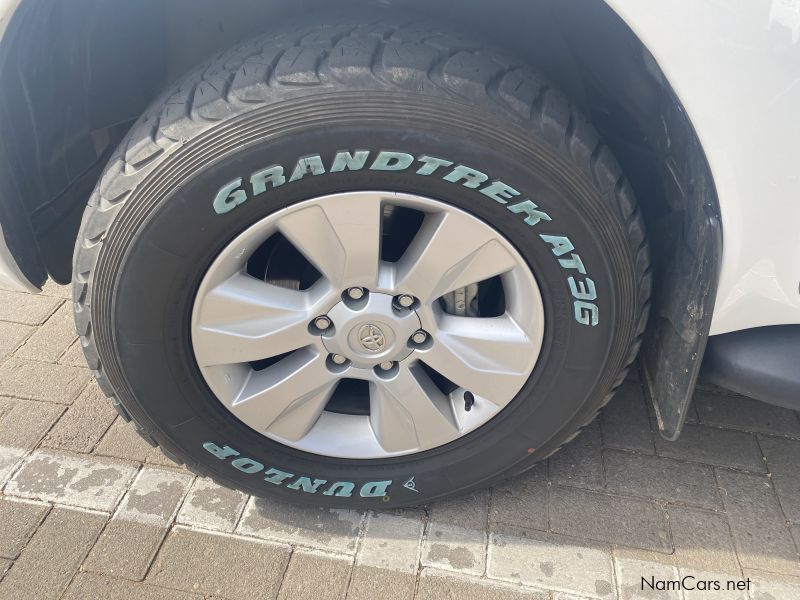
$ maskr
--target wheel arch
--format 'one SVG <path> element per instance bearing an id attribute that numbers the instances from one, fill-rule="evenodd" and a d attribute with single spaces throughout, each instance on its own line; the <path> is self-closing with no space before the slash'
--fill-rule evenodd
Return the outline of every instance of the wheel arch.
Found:
<path id="1" fill-rule="evenodd" d="M 161 88 L 195 64 L 229 45 L 287 20 L 325 19 L 326 3 L 320 0 L 219 3 L 212 0 L 178 0 L 167 5 L 156 0 L 143 0 L 109 3 L 98 0 L 70 2 L 21 0 L 0 44 L 0 155 L 8 158 L 0 168 L 0 189 L 7 208 L 2 219 L 22 234 L 15 237 L 14 255 L 26 256 L 23 271 L 34 284 L 41 285 L 47 273 L 61 283 L 70 278 L 72 250 L 85 203 L 112 149 Z M 404 15 L 418 14 L 480 36 L 527 59 L 562 88 L 587 114 L 617 156 L 638 197 L 649 230 L 654 259 L 655 305 L 643 352 L 647 385 L 659 409 L 660 424 L 670 437 L 678 432 L 709 330 L 721 255 L 718 199 L 700 142 L 679 100 L 650 53 L 633 32 L 603 0 L 581 2 L 498 0 L 490 6 L 480 0 L 451 0 L 431 5 L 420 0 L 345 0 L 337 4 L 336 19 L 349 12 L 402 10 Z M 667 372 L 666 363 L 678 366 Z"/>

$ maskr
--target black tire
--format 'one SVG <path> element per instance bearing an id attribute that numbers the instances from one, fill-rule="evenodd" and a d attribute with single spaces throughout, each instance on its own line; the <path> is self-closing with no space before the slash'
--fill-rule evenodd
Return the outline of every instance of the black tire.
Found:
<path id="1" fill-rule="evenodd" d="M 534 465 L 574 437 L 612 396 L 635 358 L 647 320 L 651 280 L 644 226 L 631 189 L 612 154 L 589 123 L 564 96 L 526 66 L 474 43 L 419 26 L 398 28 L 383 23 L 352 26 L 324 26 L 266 36 L 234 48 L 197 69 L 154 102 L 129 133 L 110 162 L 87 206 L 74 257 L 74 307 L 82 347 L 99 383 L 123 418 L 132 421 L 141 435 L 196 472 L 255 495 L 276 494 L 292 501 L 353 508 L 412 505 L 489 484 Z M 545 344 L 533 374 L 513 402 L 489 423 L 455 442 L 420 454 L 380 460 L 342 460 L 303 453 L 267 439 L 243 425 L 221 407 L 203 381 L 194 362 L 188 333 L 191 302 L 204 270 L 226 242 L 264 215 L 306 198 L 361 188 L 412 192 L 454 204 L 492 224 L 514 244 L 533 269 L 542 290 L 546 313 Z M 219 215 L 211 203 L 222 185 L 272 163 L 291 165 L 300 157 L 318 152 L 327 165 L 336 151 L 362 149 L 433 155 L 476 168 L 517 188 L 552 219 L 532 225 L 476 190 L 408 171 L 352 171 L 305 177 Z M 262 476 L 233 468 L 227 445 L 257 465 L 332 482 L 392 482 L 381 497 L 335 497 L 267 483 Z M 578 274 L 561 265 L 553 249 L 539 234 L 568 236 L 597 289 L 598 323 L 591 323 L 591 310 L 577 310 L 567 277 Z M 402 486 L 413 476 L 415 486 Z"/>

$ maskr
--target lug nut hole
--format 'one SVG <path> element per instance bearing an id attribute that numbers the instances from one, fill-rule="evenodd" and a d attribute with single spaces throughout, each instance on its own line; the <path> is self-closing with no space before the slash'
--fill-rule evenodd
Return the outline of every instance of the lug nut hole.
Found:
<path id="1" fill-rule="evenodd" d="M 420 305 L 419 300 L 413 296 L 406 294 L 401 294 L 394 297 L 393 302 L 393 306 L 396 310 L 403 311 L 416 310 Z"/>
<path id="2" fill-rule="evenodd" d="M 399 371 L 399 363 L 392 361 L 386 361 L 372 368 L 377 376 L 383 379 L 390 379 L 394 377 Z"/>
<path id="3" fill-rule="evenodd" d="M 352 287 L 345 290 L 341 295 L 342 302 L 352 310 L 361 310 L 367 305 L 369 298 L 369 292 L 366 288 L 360 287 Z"/>

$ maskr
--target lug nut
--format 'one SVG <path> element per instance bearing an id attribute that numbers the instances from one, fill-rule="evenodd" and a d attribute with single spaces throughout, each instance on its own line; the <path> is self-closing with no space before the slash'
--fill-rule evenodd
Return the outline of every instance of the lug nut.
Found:
<path id="1" fill-rule="evenodd" d="M 413 296 L 403 294 L 397 297 L 397 302 L 401 307 L 405 308 L 409 308 L 414 304 L 415 300 Z"/>
<path id="2" fill-rule="evenodd" d="M 320 316 L 315 319 L 313 323 L 316 328 L 323 331 L 328 329 L 332 325 L 331 321 L 328 317 L 324 316 Z"/>
<path id="3" fill-rule="evenodd" d="M 364 288 L 360 287 L 352 287 L 347 290 L 347 296 L 353 300 L 359 300 L 364 297 L 365 293 Z"/>
<path id="4" fill-rule="evenodd" d="M 413 334 L 411 338 L 412 342 L 417 345 L 422 344 L 426 342 L 428 338 L 428 334 L 423 330 L 419 330 Z"/>
<path id="5" fill-rule="evenodd" d="M 347 360 L 343 355 L 335 354 L 331 354 L 330 358 L 334 364 L 340 365 L 344 364 Z"/>
<path id="6" fill-rule="evenodd" d="M 391 370 L 394 365 L 395 364 L 391 361 L 385 361 L 379 364 L 380 369 L 384 371 L 388 371 Z"/>

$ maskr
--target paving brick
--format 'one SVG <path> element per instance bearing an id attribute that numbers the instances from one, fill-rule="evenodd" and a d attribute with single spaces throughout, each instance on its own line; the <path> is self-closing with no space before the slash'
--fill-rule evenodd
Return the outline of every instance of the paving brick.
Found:
<path id="1" fill-rule="evenodd" d="M 767 464 L 781 505 L 786 516 L 791 521 L 800 522 L 800 441 L 760 436 L 759 440 L 761 448 L 767 460 Z"/>
<path id="2" fill-rule="evenodd" d="M 278 592 L 282 576 L 289 560 L 291 549 L 287 546 L 238 539 L 231 536 L 216 535 L 192 531 L 178 527 L 172 530 L 166 539 L 145 580 L 151 584 L 209 595 L 216 595 L 239 599 L 274 598 Z"/>
<path id="3" fill-rule="evenodd" d="M 143 580 L 167 532 L 167 528 L 138 522 L 111 519 L 85 561 L 82 568 L 87 571 L 105 574 L 111 576 L 136 581 Z"/>
<path id="4" fill-rule="evenodd" d="M 35 327 L 21 324 L 0 321 L 0 362 L 9 354 L 15 350 L 25 339 L 35 331 Z"/>
<path id="5" fill-rule="evenodd" d="M 528 529 L 537 530 L 548 530 L 548 485 L 546 473 L 546 463 L 539 463 L 530 470 L 495 487 L 492 492 L 489 515 L 490 524 L 500 523 L 509 524 Z"/>
<path id="6" fill-rule="evenodd" d="M 2 487 L 11 475 L 16 472 L 17 468 L 21 463 L 26 454 L 25 450 L 19 448 L 0 446 L 0 487 Z"/>
<path id="7" fill-rule="evenodd" d="M 182 473 L 151 469 L 146 467 L 140 471 L 121 503 L 113 518 L 106 527 L 83 566 L 88 570 L 133 580 L 143 579 L 167 531 L 167 526 L 171 521 L 191 482 L 191 477 Z"/>
<path id="8" fill-rule="evenodd" d="M 766 472 L 766 467 L 754 435 L 748 433 L 695 425 L 686 425 L 677 441 L 669 442 L 656 435 L 656 446 L 658 455 L 722 466 L 726 466 L 761 472 Z"/>
<path id="9" fill-rule="evenodd" d="M 433 523 L 450 525 L 467 529 L 486 530 L 489 496 L 489 490 L 482 490 L 439 501 L 428 506 L 429 521 Z M 527 478 L 527 474 L 520 477 Z"/>
<path id="10" fill-rule="evenodd" d="M 183 504 L 177 517 L 177 522 L 189 526 L 218 531 L 232 533 L 236 526 L 241 515 L 248 497 L 241 492 L 221 486 L 208 479 L 198 477 L 192 486 Z"/>
<path id="11" fill-rule="evenodd" d="M 115 515 L 115 519 L 134 521 L 159 526 L 166 526 L 174 517 L 193 480 L 192 476 L 177 471 L 157 469 L 145 466 L 138 474 L 132 485 L 123 499 Z"/>
<path id="12" fill-rule="evenodd" d="M 714 509 L 721 508 L 721 504 L 712 467 L 694 463 L 684 463 L 661 457 L 613 451 L 605 452 L 605 468 L 608 491 L 624 494 L 659 499 L 669 502 L 690 504 Z"/>
<path id="13" fill-rule="evenodd" d="M 384 600 L 412 600 L 415 594 L 416 574 L 406 573 L 364 566 L 357 566 L 353 571 L 347 595 L 347 600 L 373 600 L 377 598 Z"/>
<path id="14" fill-rule="evenodd" d="M 54 507 L 0 584 L 0 599 L 21 600 L 29 598 L 33 600 L 46 600 L 59 598 L 94 542 L 106 520 L 104 516 Z"/>
<path id="15" fill-rule="evenodd" d="M 0 557 L 11 559 L 16 559 L 47 513 L 49 509 L 48 505 L 17 501 L 4 497 L 0 497 L 0 541 Z"/>
<path id="16" fill-rule="evenodd" d="M 695 393 L 694 398 L 695 403 L 701 423 L 753 432 L 782 435 L 800 436 L 800 421 L 793 411 L 733 394 L 725 395 L 711 393 L 700 390 Z"/>
<path id="17" fill-rule="evenodd" d="M 0 289 L 0 321 L 8 321 L 31 325 L 40 325 L 62 304 L 63 300 L 41 295 L 28 294 Z"/>
<path id="18" fill-rule="evenodd" d="M 122 418 L 117 418 L 94 449 L 95 454 L 139 462 L 145 462 L 159 465 L 175 467 L 175 463 L 170 460 L 156 447 L 152 446 L 137 433 L 132 423 L 125 422 Z"/>
<path id="19" fill-rule="evenodd" d="M 680 590 L 665 590 L 651 589 L 644 580 L 648 580 L 655 588 L 657 581 L 673 581 L 679 578 L 679 573 L 677 568 L 671 565 L 647 560 L 640 560 L 628 557 L 615 557 L 616 580 L 619 593 L 619 600 L 683 600 Z"/>
<path id="20" fill-rule="evenodd" d="M 18 400 L 14 399 L 12 408 L 0 418 L 0 445 L 30 449 L 34 448 L 59 418 L 64 410 L 63 406 L 50 403 L 25 400 Z"/>
<path id="21" fill-rule="evenodd" d="M 800 564 L 791 534 L 786 525 L 772 485 L 768 477 L 753 474 L 736 472 L 719 469 L 717 475 L 740 564 L 745 568 L 758 569 L 791 575 L 800 575 Z"/>
<path id="22" fill-rule="evenodd" d="M 576 438 L 565 446 L 549 459 L 549 477 L 551 482 L 566 485 L 590 489 L 602 489 L 604 484 L 601 435 L 599 421 L 595 420 Z"/>
<path id="23" fill-rule="evenodd" d="M 348 587 L 352 565 L 352 559 L 339 557 L 325 556 L 296 550 L 292 555 L 278 595 L 278 599 L 297 600 L 338 600 L 344 598 Z"/>
<path id="24" fill-rule="evenodd" d="M 310 507 L 294 505 L 275 499 L 262 499 L 250 498 L 245 508 L 244 514 L 237 529 L 237 533 L 264 539 L 296 544 L 344 554 L 355 554 L 356 542 L 362 517 L 361 513 L 349 510 Z"/>
<path id="25" fill-rule="evenodd" d="M 90 379 L 90 370 L 62 365 L 44 363 L 10 357 L 0 367 L 0 395 L 53 402 L 63 404 L 71 404 L 76 397 Z"/>
<path id="26" fill-rule="evenodd" d="M 42 444 L 46 447 L 82 453 L 89 453 L 98 443 L 118 415 L 96 383 L 91 382 L 47 434 Z"/>
<path id="27" fill-rule="evenodd" d="M 72 309 L 72 303 L 64 303 L 43 325 L 39 327 L 15 353 L 17 357 L 45 362 L 56 362 L 59 358 L 77 338 Z"/>
<path id="28" fill-rule="evenodd" d="M 107 512 L 115 507 L 136 472 L 136 467 L 115 461 L 101 460 L 91 460 L 80 457 L 38 451 L 31 455 L 13 477 L 6 487 L 5 494 L 48 501 Z"/>
<path id="29" fill-rule="evenodd" d="M 745 570 L 744 576 L 750 579 L 751 583 L 750 590 L 750 598 L 753 600 L 774 600 L 793 599 L 800 598 L 800 578 L 795 578 L 784 576 L 779 576 L 772 573 L 768 573 L 754 570 Z"/>
<path id="30" fill-rule="evenodd" d="M 485 572 L 486 534 L 483 530 L 467 529 L 449 525 L 429 523 L 427 534 L 424 541 L 421 562 L 424 566 L 433 567 L 466 574 L 480 576 Z"/>
<path id="31" fill-rule="evenodd" d="M 615 598 L 615 591 L 612 558 L 609 550 L 598 545 L 570 540 L 546 534 L 531 535 L 525 538 L 504 534 L 491 534 L 489 542 L 488 568 L 487 573 L 489 577 L 542 588 L 583 595 L 594 598 Z"/>
<path id="32" fill-rule="evenodd" d="M 416 571 L 420 546 L 422 540 L 423 526 L 421 519 L 401 517 L 383 513 L 370 513 L 367 519 L 365 533 L 357 559 L 357 564 L 380 568 L 412 573 Z"/>
<path id="33" fill-rule="evenodd" d="M 550 518 L 552 531 L 566 535 L 670 553 L 672 549 L 669 539 L 669 534 L 664 513 L 660 506 L 654 502 L 595 493 L 587 491 L 557 486 L 552 486 L 550 496 Z"/>
<path id="34" fill-rule="evenodd" d="M 611 402 L 602 410 L 600 419 L 604 446 L 608 447 L 631 450 L 653 454 L 654 450 L 653 434 L 648 416 L 647 406 L 640 383 L 625 382 L 618 390 Z"/>
<path id="35" fill-rule="evenodd" d="M 15 407 L 17 400 L 12 398 L 0 396 L 0 420 L 7 414 Z"/>
<path id="36" fill-rule="evenodd" d="M 549 594 L 545 592 L 517 589 L 507 586 L 497 585 L 485 580 L 468 580 L 425 569 L 420 579 L 417 595 L 418 600 L 549 600 Z"/>
<path id="37" fill-rule="evenodd" d="M 674 555 L 675 563 L 678 567 L 718 573 L 737 574 L 741 571 L 731 536 L 729 524 L 726 515 L 689 508 L 670 507 L 669 511 L 671 528 L 675 550 Z"/>
<path id="38" fill-rule="evenodd" d="M 58 362 L 61 364 L 77 367 L 86 367 L 87 365 L 86 359 L 81 345 L 80 340 L 75 340 L 69 347 L 63 355 L 59 358 Z"/>
<path id="39" fill-rule="evenodd" d="M 139 600 L 203 600 L 203 595 L 184 592 L 121 580 L 93 573 L 78 573 L 70 585 L 61 600 L 92 600 L 96 599 L 109 600 L 128 600 L 132 598 Z"/>
<path id="40" fill-rule="evenodd" d="M 52 279 L 48 279 L 42 288 L 42 295 L 71 300 L 72 298 L 72 288 L 71 284 L 62 285 L 57 283 Z"/>

